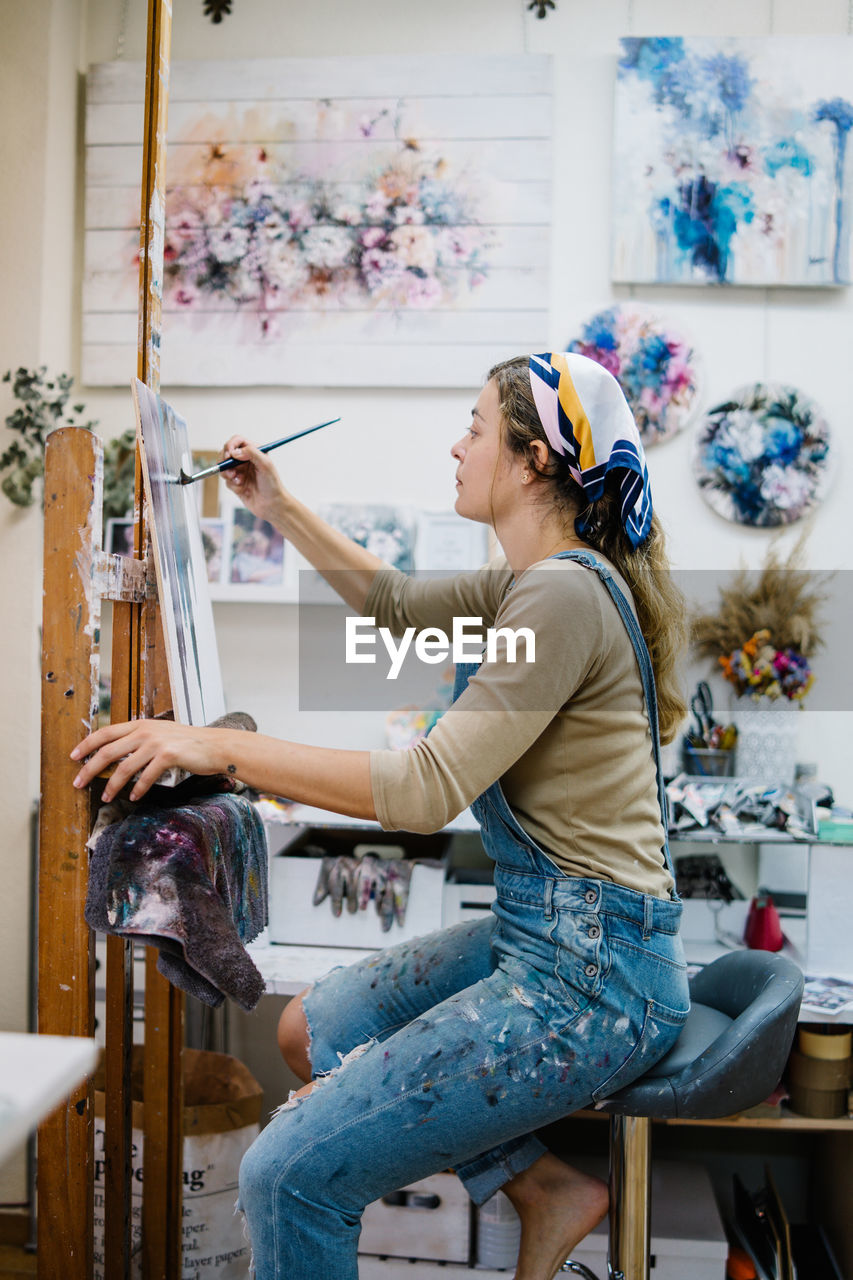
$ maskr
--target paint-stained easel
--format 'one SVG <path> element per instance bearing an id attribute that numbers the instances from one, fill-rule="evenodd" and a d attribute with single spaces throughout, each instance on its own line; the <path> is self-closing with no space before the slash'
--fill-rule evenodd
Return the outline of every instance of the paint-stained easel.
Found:
<path id="1" fill-rule="evenodd" d="M 100 600 L 114 601 L 110 717 L 115 721 L 163 712 L 171 703 L 150 560 L 140 465 L 137 457 L 133 559 L 107 555 L 102 550 L 103 449 L 97 437 L 88 431 L 66 427 L 49 436 L 45 457 L 45 506 L 41 792 L 39 850 L 38 1028 L 41 1033 L 90 1036 L 94 1033 L 94 939 L 83 918 L 88 873 L 86 843 L 93 818 L 90 794 L 73 789 L 72 748 L 98 716 Z M 144 1154 L 142 1232 L 143 1280 L 178 1280 L 181 1272 L 182 1102 L 183 995 L 157 973 L 154 952 L 149 947 L 145 976 Z M 41 1280 L 91 1280 L 94 1266 L 93 1090 L 90 1080 L 40 1127 L 38 1139 L 38 1274 Z M 120 1280 L 130 1276 L 132 971 L 130 943 L 107 937 L 105 1090 L 104 1277 Z M 138 378 L 158 391 L 165 204 L 165 168 L 171 22 L 171 0 L 149 0 L 141 224 Z"/>

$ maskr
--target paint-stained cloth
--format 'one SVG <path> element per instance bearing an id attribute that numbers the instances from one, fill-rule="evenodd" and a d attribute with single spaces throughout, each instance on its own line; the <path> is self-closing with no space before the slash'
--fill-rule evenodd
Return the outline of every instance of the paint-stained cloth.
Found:
<path id="1" fill-rule="evenodd" d="M 264 980 L 244 947 L 262 931 L 268 919 L 267 854 L 264 829 L 253 803 L 244 795 L 211 794 L 184 801 L 185 792 L 161 804 L 164 788 L 158 788 L 156 801 L 139 803 L 125 816 L 104 826 L 92 843 L 85 917 L 91 928 L 144 942 L 159 947 L 158 970 L 172 982 L 210 1006 L 219 1006 L 227 996 L 249 1011 L 254 1008 L 264 991 Z"/>

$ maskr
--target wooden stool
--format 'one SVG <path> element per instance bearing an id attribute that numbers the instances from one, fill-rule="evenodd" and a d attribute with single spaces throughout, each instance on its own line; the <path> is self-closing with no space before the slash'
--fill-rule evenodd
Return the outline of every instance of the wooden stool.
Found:
<path id="1" fill-rule="evenodd" d="M 763 1101 L 780 1081 L 795 1033 L 804 981 L 800 968 L 784 956 L 764 951 L 739 951 L 723 956 L 705 967 L 690 981 L 691 1012 L 674 1048 L 646 1074 L 598 1106 L 610 1114 L 610 1195 L 608 1280 L 649 1280 L 650 1264 L 651 1158 L 651 1122 L 653 1118 L 711 1119 L 728 1116 Z M 599 1280 L 586 1266 L 568 1260 L 560 1271 Z"/>

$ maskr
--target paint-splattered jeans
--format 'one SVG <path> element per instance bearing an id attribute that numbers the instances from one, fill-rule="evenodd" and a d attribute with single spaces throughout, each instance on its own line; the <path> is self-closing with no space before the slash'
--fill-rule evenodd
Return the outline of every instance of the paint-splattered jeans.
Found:
<path id="1" fill-rule="evenodd" d="M 240 1171 L 240 1200 L 251 1236 L 257 1280 L 356 1280 L 360 1216 L 366 1204 L 425 1176 L 452 1166 L 478 1204 L 546 1151 L 532 1131 L 606 1097 L 641 1074 L 673 1046 L 690 1007 L 679 929 L 681 902 L 644 895 L 609 882 L 567 877 L 522 829 L 496 782 L 472 805 L 495 868 L 496 899 L 490 916 L 387 949 L 360 963 L 333 971 L 305 996 L 313 1071 L 322 1080 L 309 1096 L 279 1111 L 247 1152 Z M 655 695 L 644 672 L 647 704 Z M 458 668 L 457 691 L 469 672 Z"/>
<path id="2" fill-rule="evenodd" d="M 689 1006 L 677 927 L 681 904 L 648 897 L 606 883 L 504 872 L 494 918 L 467 923 L 386 950 L 355 966 L 334 971 L 305 998 L 315 1073 L 334 1072 L 305 1099 L 274 1117 L 247 1153 L 240 1172 L 240 1200 L 247 1217 L 258 1280 L 356 1280 L 360 1216 L 365 1204 L 427 1175 L 453 1166 L 478 1204 L 546 1150 L 530 1132 L 610 1094 L 652 1065 L 675 1041 Z M 338 1072 L 340 1057 L 365 1044 Z"/>

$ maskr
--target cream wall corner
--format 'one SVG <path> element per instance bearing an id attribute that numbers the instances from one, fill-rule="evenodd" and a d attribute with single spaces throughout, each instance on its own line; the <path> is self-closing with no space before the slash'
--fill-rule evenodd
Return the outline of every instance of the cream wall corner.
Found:
<path id="1" fill-rule="evenodd" d="M 0 7 L 3 35 L 0 78 L 0 172 L 3 176 L 3 194 L 0 200 L 0 275 L 3 303 L 0 313 L 0 364 L 3 369 L 47 364 L 53 372 L 72 369 L 72 297 L 79 49 L 81 7 L 77 0 L 29 0 L 25 6 L 4 0 Z M 15 1030 L 27 1029 L 30 932 L 31 819 L 39 788 L 39 632 L 41 613 L 41 514 L 38 506 L 20 511 L 3 498 L 0 504 L 0 597 L 4 602 L 4 631 L 0 683 L 4 730 L 0 744 L 0 866 L 3 882 L 3 926 L 0 930 L 0 967 L 5 979 L 0 990 L 0 1028 Z M 0 1203 L 20 1201 L 25 1197 L 24 1164 L 21 1155 L 0 1167 Z M 13 405 L 8 387 L 0 383 L 0 412 L 4 418 Z"/>

